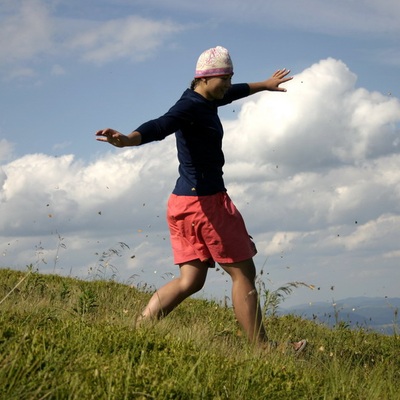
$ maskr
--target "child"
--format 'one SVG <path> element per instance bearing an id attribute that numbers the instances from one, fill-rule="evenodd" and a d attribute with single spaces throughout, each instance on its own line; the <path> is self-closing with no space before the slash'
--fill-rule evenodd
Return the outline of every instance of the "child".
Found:
<path id="1" fill-rule="evenodd" d="M 252 83 L 231 84 L 233 73 L 233 65 L 228 51 L 220 46 L 203 51 L 199 58 L 191 86 L 168 112 L 159 118 L 146 122 L 126 136 L 110 127 L 96 132 L 97 140 L 109 143 L 117 147 L 136 146 L 162 139 L 175 132 L 179 164 L 179 177 L 168 202 L 167 217 L 175 264 L 180 266 L 180 276 L 169 282 L 155 292 L 139 319 L 160 318 L 167 315 L 186 298 L 202 289 L 206 279 L 208 268 L 213 267 L 216 261 L 232 278 L 232 300 L 236 318 L 250 341 L 267 348 L 269 344 L 262 319 L 255 282 L 256 271 L 253 258 L 257 251 L 247 231 L 242 217 L 228 195 L 224 184 L 223 175 L 224 155 L 222 151 L 223 128 L 218 115 L 218 107 L 264 90 L 286 92 L 279 85 L 292 79 L 288 75 L 290 71 L 285 69 L 278 70 L 268 80 Z M 306 340 L 290 344 L 296 352 L 300 352 L 306 345 Z"/>

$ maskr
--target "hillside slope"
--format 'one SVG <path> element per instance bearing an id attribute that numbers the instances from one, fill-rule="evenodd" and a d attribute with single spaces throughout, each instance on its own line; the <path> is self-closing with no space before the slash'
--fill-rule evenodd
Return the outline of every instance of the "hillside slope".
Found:
<path id="1" fill-rule="evenodd" d="M 192 400 L 201 399 L 302 400 L 365 399 L 372 400 L 399 399 L 400 365 L 400 341 L 398 335 L 386 336 L 361 330 L 352 331 L 343 326 L 331 329 L 292 315 L 266 318 L 266 322 L 271 341 L 285 342 L 305 337 L 309 342 L 308 349 L 297 358 L 282 346 L 270 351 L 254 348 L 247 343 L 240 331 L 231 310 L 212 301 L 188 299 L 163 321 L 135 328 L 135 319 L 151 294 L 130 286 L 110 281 L 85 281 L 29 271 L 25 273 L 0 268 L 0 400 L 46 399 L 93 399 Z"/>

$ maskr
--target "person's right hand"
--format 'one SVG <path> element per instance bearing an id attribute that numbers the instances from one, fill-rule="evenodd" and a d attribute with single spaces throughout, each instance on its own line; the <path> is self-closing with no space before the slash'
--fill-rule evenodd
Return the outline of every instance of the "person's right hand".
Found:
<path id="1" fill-rule="evenodd" d="M 107 129 L 103 129 L 96 132 L 96 140 L 98 141 L 107 142 L 117 147 L 124 147 L 128 145 L 129 143 L 129 138 L 125 135 L 115 130 L 110 128 L 105 128 Z"/>

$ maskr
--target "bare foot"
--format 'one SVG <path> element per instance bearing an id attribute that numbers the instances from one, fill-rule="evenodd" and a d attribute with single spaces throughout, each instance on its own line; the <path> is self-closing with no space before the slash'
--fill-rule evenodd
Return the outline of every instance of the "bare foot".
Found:
<path id="1" fill-rule="evenodd" d="M 307 344 L 307 342 L 304 338 L 303 340 L 299 340 L 301 341 L 291 343 L 291 345 L 293 348 L 296 354 L 296 355 L 302 352 L 305 348 Z"/>

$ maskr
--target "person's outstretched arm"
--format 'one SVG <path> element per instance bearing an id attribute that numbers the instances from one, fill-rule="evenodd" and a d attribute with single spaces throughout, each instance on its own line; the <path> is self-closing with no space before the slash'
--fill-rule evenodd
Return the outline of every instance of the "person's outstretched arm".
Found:
<path id="1" fill-rule="evenodd" d="M 258 82 L 248 83 L 250 90 L 250 95 L 257 93 L 261 91 L 275 91 L 286 92 L 286 89 L 280 87 L 280 83 L 281 84 L 289 81 L 294 78 L 286 76 L 290 73 L 290 70 L 284 69 L 280 69 L 275 72 L 271 77 L 264 81 Z"/>

